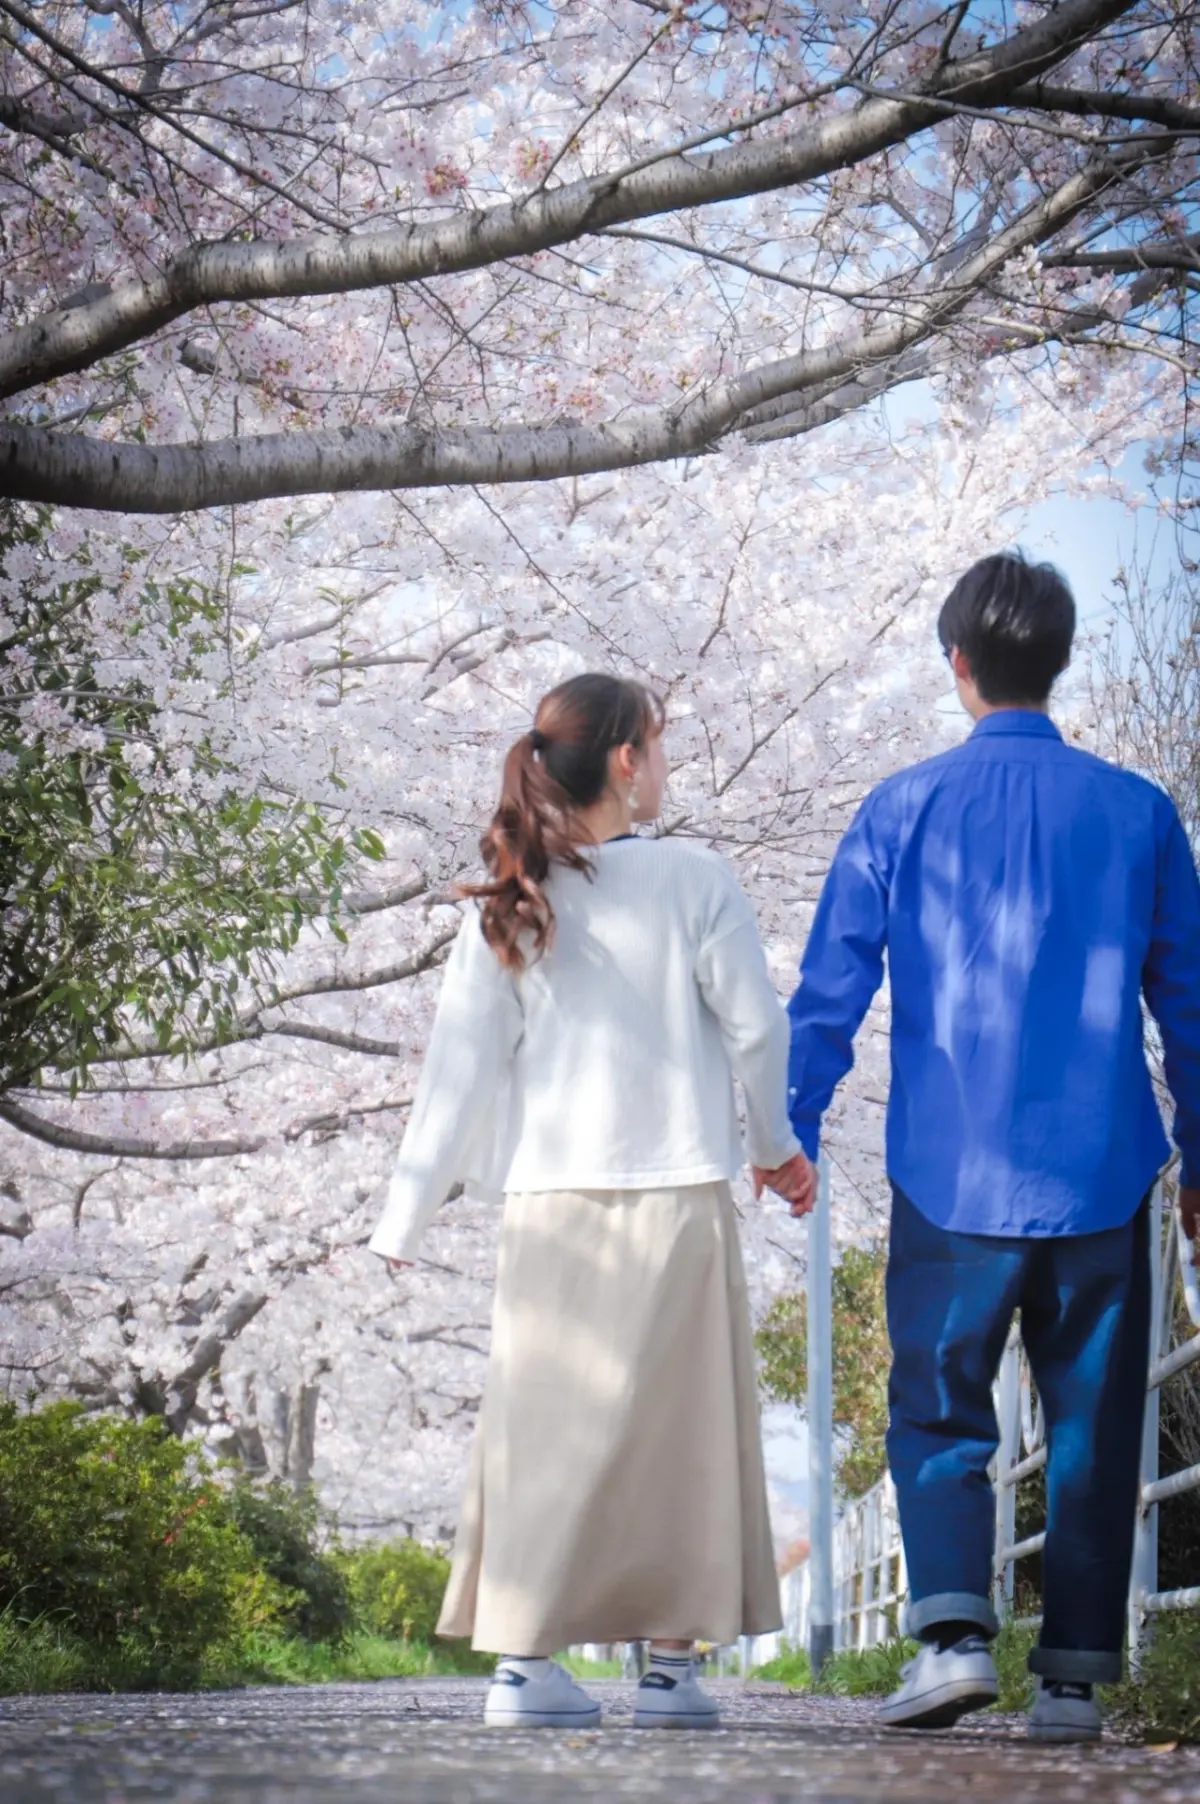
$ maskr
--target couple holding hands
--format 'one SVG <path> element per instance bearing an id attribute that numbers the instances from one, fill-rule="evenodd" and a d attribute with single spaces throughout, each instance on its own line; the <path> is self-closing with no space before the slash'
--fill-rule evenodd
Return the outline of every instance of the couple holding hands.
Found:
<path id="1" fill-rule="evenodd" d="M 834 858 L 786 1014 L 770 980 L 752 908 L 726 860 L 691 841 L 633 832 L 658 818 L 667 774 L 662 703 L 639 684 L 600 674 L 573 678 L 548 694 L 506 760 L 500 804 L 481 844 L 485 866 L 450 956 L 419 1087 L 372 1250 L 408 1262 L 439 1203 L 460 1182 L 505 1195 L 490 1361 L 440 1631 L 500 1655 L 484 1716 L 500 1726 L 594 1727 L 601 1709 L 551 1656 L 578 1641 L 650 1643 L 634 1713 L 639 1728 L 715 1728 L 718 1708 L 697 1681 L 692 1648 L 777 1630 L 781 1619 L 762 1460 L 751 1324 L 730 1185 L 744 1163 L 801 1216 L 813 1206 L 820 1118 L 852 1060 L 852 1040 L 888 965 L 893 1016 L 887 1154 L 893 1201 L 886 1302 L 893 1353 L 888 1444 L 911 1583 L 906 1626 L 921 1648 L 881 1716 L 894 1727 L 944 1727 L 996 1697 L 990 1567 L 994 1516 L 988 1466 L 998 1440 L 990 1389 L 1016 1309 L 1048 1423 L 1045 1607 L 1030 1732 L 1049 1739 L 1095 1739 L 1102 1726 L 1092 1687 L 1120 1676 L 1149 1337 L 1148 1193 L 1169 1152 L 1143 1048 L 1142 1000 L 1159 1023 L 1182 1160 L 1180 1208 L 1196 1232 L 1200 1186 L 1200 884 L 1176 809 L 1157 787 L 1067 745 L 1048 716 L 1049 691 L 1070 657 L 1075 603 L 1058 573 L 1006 553 L 975 564 L 946 598 L 937 631 L 974 730 L 961 747 L 892 776 L 867 797 Z"/>

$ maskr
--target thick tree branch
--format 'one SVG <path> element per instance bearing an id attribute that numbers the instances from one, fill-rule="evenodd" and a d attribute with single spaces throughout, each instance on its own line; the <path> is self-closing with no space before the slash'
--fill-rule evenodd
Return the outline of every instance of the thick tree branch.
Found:
<path id="1" fill-rule="evenodd" d="M 237 1024 L 227 1031 L 189 1040 L 181 1038 L 165 1047 L 156 1043 L 128 1042 L 106 1051 L 94 1064 L 129 1064 L 140 1060 L 179 1056 L 193 1057 L 232 1045 L 254 1041 L 274 1032 L 298 1032 L 301 1024 L 274 1027 L 264 1022 L 263 1016 L 287 1002 L 310 996 L 357 992 L 411 979 L 440 964 L 458 931 L 458 921 L 441 929 L 425 947 L 390 966 L 356 975 L 340 975 L 336 972 L 316 980 L 270 991 L 239 1017 Z M 315 1031 L 299 1037 L 324 1037 Z M 330 1037 L 329 1044 L 343 1043 Z"/>
<path id="2" fill-rule="evenodd" d="M 257 1151 L 265 1144 L 265 1137 L 260 1136 L 234 1140 L 189 1140 L 156 1144 L 124 1136 L 91 1134 L 53 1122 L 25 1108 L 8 1097 L 0 1098 L 0 1118 L 19 1131 L 58 1150 L 110 1156 L 177 1161 L 230 1157 Z"/>
<path id="3" fill-rule="evenodd" d="M 374 1056 L 399 1057 L 402 1049 L 400 1040 L 386 1040 L 345 1032 L 318 1024 L 287 1021 L 266 1026 L 262 1030 L 264 1035 L 301 1038 L 355 1052 Z"/>
<path id="4" fill-rule="evenodd" d="M 1145 270 L 1200 271 L 1200 233 L 1172 240 L 1157 240 L 1133 246 L 1098 251 L 1072 250 L 1044 254 L 1040 261 L 1045 268 L 1095 269 L 1121 274 L 1132 274 Z"/>
<path id="5" fill-rule="evenodd" d="M 345 906 L 349 912 L 357 916 L 384 911 L 403 905 L 427 893 L 429 889 L 428 879 L 424 875 L 417 874 L 382 892 L 353 892 L 345 898 Z"/>
<path id="6" fill-rule="evenodd" d="M 337 293 L 415 281 L 527 256 L 608 226 L 772 191 L 857 164 L 944 117 L 948 105 L 996 106 L 1020 85 L 1048 71 L 1100 29 L 1129 10 L 1134 0 L 1064 0 L 1063 4 L 993 48 L 933 69 L 901 99 L 877 97 L 852 110 L 830 114 L 796 134 L 745 142 L 711 153 L 665 157 L 640 168 L 578 181 L 485 211 L 462 212 L 431 224 L 353 236 L 318 236 L 287 243 L 205 244 L 171 258 L 156 279 L 124 282 L 86 307 L 51 312 L 0 339 L 0 398 L 82 369 L 150 335 L 199 306 L 221 302 Z"/>
<path id="7" fill-rule="evenodd" d="M 15 134 L 33 136 L 62 155 L 72 157 L 79 154 L 70 142 L 70 136 L 84 129 L 82 119 L 49 115 L 29 106 L 16 95 L 0 93 L 0 125 Z"/>
<path id="8" fill-rule="evenodd" d="M 171 1162 L 233 1157 L 255 1153 L 267 1143 L 268 1136 L 262 1135 L 223 1140 L 198 1140 L 155 1143 L 118 1135 L 96 1134 L 74 1129 L 34 1113 L 9 1097 L 0 1098 L 0 1120 L 59 1151 Z M 352 1118 L 406 1110 L 411 1104 L 407 1097 L 374 1103 L 348 1104 L 338 1110 L 325 1110 L 300 1117 L 282 1129 L 282 1139 L 293 1143 L 309 1132 L 328 1138 L 344 1129 Z M 0 1223 L 0 1234 L 6 1231 Z"/>
<path id="9" fill-rule="evenodd" d="M 1164 97 L 1077 90 L 1039 82 L 1018 87 L 1008 97 L 1009 105 L 1087 117 L 1109 117 L 1137 123 L 1157 124 L 1169 130 L 1190 133 L 1200 128 L 1200 109 L 1185 106 Z"/>
<path id="10" fill-rule="evenodd" d="M 403 424 L 218 441 L 205 445 L 117 445 L 0 424 L 0 489 L 17 498 L 82 507 L 172 513 L 294 494 L 541 481 L 681 458 L 707 450 L 747 418 L 784 397 L 803 398 L 900 356 L 935 333 L 1011 260 L 1061 231 L 1107 188 L 1169 153 L 1169 141 L 1152 132 L 1090 162 L 938 281 L 936 291 L 885 324 L 814 352 L 786 358 L 720 382 L 671 409 L 642 410 L 605 424 L 433 430 Z M 341 990 L 393 979 L 386 975 L 361 981 L 331 980 L 324 987 Z M 279 993 L 279 1000 L 318 989 Z"/>

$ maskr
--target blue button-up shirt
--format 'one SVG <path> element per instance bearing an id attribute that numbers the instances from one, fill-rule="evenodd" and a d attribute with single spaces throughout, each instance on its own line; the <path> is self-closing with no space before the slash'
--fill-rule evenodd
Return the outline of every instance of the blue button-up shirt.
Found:
<path id="1" fill-rule="evenodd" d="M 1067 745 L 1047 716 L 1016 708 L 985 716 L 964 745 L 888 779 L 867 798 L 838 850 L 821 895 L 791 1013 L 790 1112 L 797 1137 L 815 1158 L 821 1116 L 853 1059 L 852 1040 L 888 965 L 892 1006 L 888 1174 L 933 1223 L 956 1231 L 1007 1236 L 1081 1235 L 1128 1221 L 1169 1152 L 1143 1049 L 1142 997 L 1160 1027 L 1185 1183 L 1200 1184 L 1200 885 L 1186 836 L 1170 798 L 1144 779 Z"/>

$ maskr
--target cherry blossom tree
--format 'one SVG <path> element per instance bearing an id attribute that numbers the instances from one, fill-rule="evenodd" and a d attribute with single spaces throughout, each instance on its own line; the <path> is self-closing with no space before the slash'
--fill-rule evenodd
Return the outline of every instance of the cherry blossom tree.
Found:
<path id="1" fill-rule="evenodd" d="M 1187 0 L 1065 0 L 1017 8 L 948 3 L 662 0 L 452 6 L 287 0 L 83 0 L 41 7 L 0 0 L 7 51 L 0 117 L 9 134 L 0 190 L 5 232 L 0 391 L 13 405 L 0 431 L 0 470 L 11 495 L 66 505 L 161 513 L 329 491 L 396 490 L 580 476 L 703 452 L 734 435 L 759 440 L 807 432 L 916 374 L 1030 348 L 1083 344 L 1179 361 L 1180 314 L 1195 266 L 1196 10 Z"/>
<path id="2" fill-rule="evenodd" d="M 314 921 L 268 979 L 168 1051 L 131 1015 L 78 1096 L 54 1063 L 8 1093 L 0 1136 L 0 1359 L 8 1387 L 153 1413 L 250 1463 L 316 1481 L 353 1529 L 447 1533 L 486 1352 L 497 1211 L 467 1196 L 448 1202 L 413 1273 L 392 1278 L 363 1249 L 398 1137 L 502 752 L 544 686 L 584 664 L 633 670 L 668 696 L 674 771 L 663 832 L 700 836 L 731 856 L 755 900 L 780 990 L 787 991 L 830 849 L 867 786 L 953 732 L 930 617 L 951 579 L 1054 489 L 1116 493 L 1126 448 L 1149 431 L 1169 458 L 1187 438 L 1195 24 L 1187 6 L 763 6 L 302 4 L 0 3 L 0 282 L 0 489 L 54 509 L 47 552 L 61 581 L 98 579 L 97 657 L 138 675 L 171 721 L 171 773 L 188 771 L 201 738 L 219 743 L 244 792 L 379 832 L 387 859 L 357 876 L 344 908 L 347 943 Z M 842 1231 L 855 1234 L 880 1203 L 885 1004 L 828 1125 Z M 145 631 L 145 583 L 199 585 L 216 602 L 200 667 L 185 678 L 169 635 Z M 757 1299 L 792 1282 L 804 1241 L 784 1213 L 742 1203 Z"/>
<path id="3" fill-rule="evenodd" d="M 438 989 L 438 967 L 458 922 L 453 886 L 472 869 L 505 744 L 526 725 L 535 695 L 564 671 L 599 662 L 639 671 L 668 694 L 674 771 L 664 831 L 704 837 L 734 859 L 757 904 L 781 992 L 787 992 L 829 851 L 868 785 L 954 728 L 934 707 L 947 686 L 930 616 L 956 571 L 1046 491 L 1044 463 L 1069 468 L 1082 438 L 1114 462 L 1127 440 L 1134 378 L 1072 383 L 1066 371 L 1032 380 L 1018 402 L 981 388 L 891 407 L 885 430 L 864 415 L 798 445 L 745 450 L 684 467 L 510 492 L 500 507 L 482 489 L 439 498 L 418 515 L 425 533 L 382 532 L 373 512 L 341 520 L 336 537 L 304 519 L 270 541 L 268 558 L 229 589 L 237 683 L 213 683 L 206 718 L 220 717 L 258 786 L 298 787 L 380 831 L 389 853 L 373 887 L 353 896 L 348 945 L 310 929 L 266 993 L 247 998 L 236 1022 L 183 1065 L 131 1040 L 93 1068 L 94 1085 L 72 1100 L 52 1073 L 17 1094 L 2 1148 L 11 1193 L 0 1221 L 9 1385 L 70 1391 L 100 1406 L 151 1410 L 251 1462 L 316 1476 L 349 1525 L 447 1533 L 486 1350 L 497 1212 L 465 1196 L 446 1204 L 415 1272 L 392 1280 L 365 1251 Z M 879 1011 L 828 1130 L 843 1232 L 857 1232 L 880 1208 L 886 1013 Z M 783 1212 L 742 1202 L 753 1279 L 760 1302 L 795 1277 L 805 1241 Z M 196 1158 L 220 1138 L 232 1156 Z"/>

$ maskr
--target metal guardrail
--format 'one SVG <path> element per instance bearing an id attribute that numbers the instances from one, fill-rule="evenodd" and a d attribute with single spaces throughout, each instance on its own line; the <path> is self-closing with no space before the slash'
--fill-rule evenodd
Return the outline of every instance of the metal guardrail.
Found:
<path id="1" fill-rule="evenodd" d="M 810 1221 L 808 1321 L 810 1455 L 812 1473 L 810 1555 L 781 1584 L 784 1625 L 780 1636 L 759 1638 L 752 1653 L 755 1662 L 771 1658 L 781 1642 L 809 1650 L 816 1668 L 831 1649 L 869 1647 L 897 1633 L 907 1588 L 894 1489 L 889 1476 L 847 1507 L 835 1525 L 832 1513 L 832 1369 L 828 1178 L 823 1169 L 817 1207 Z M 1200 1359 L 1200 1286 L 1191 1248 L 1160 1178 L 1151 1199 L 1152 1335 L 1142 1452 L 1141 1489 L 1129 1607 L 1128 1651 L 1135 1666 L 1149 1618 L 1161 1612 L 1200 1608 L 1200 1584 L 1168 1591 L 1157 1590 L 1157 1513 L 1162 1504 L 1200 1486 L 1200 1463 L 1160 1479 L 1158 1466 L 1160 1389 L 1170 1379 Z M 1015 1323 L 994 1386 L 1000 1439 L 995 1465 L 996 1523 L 993 1569 L 995 1607 L 1002 1618 L 1013 1614 L 1015 1563 L 1043 1547 L 1044 1531 L 1015 1541 L 1017 1486 L 1046 1465 L 1045 1424 Z M 1180 1299 L 1195 1331 L 1172 1345 Z"/>

